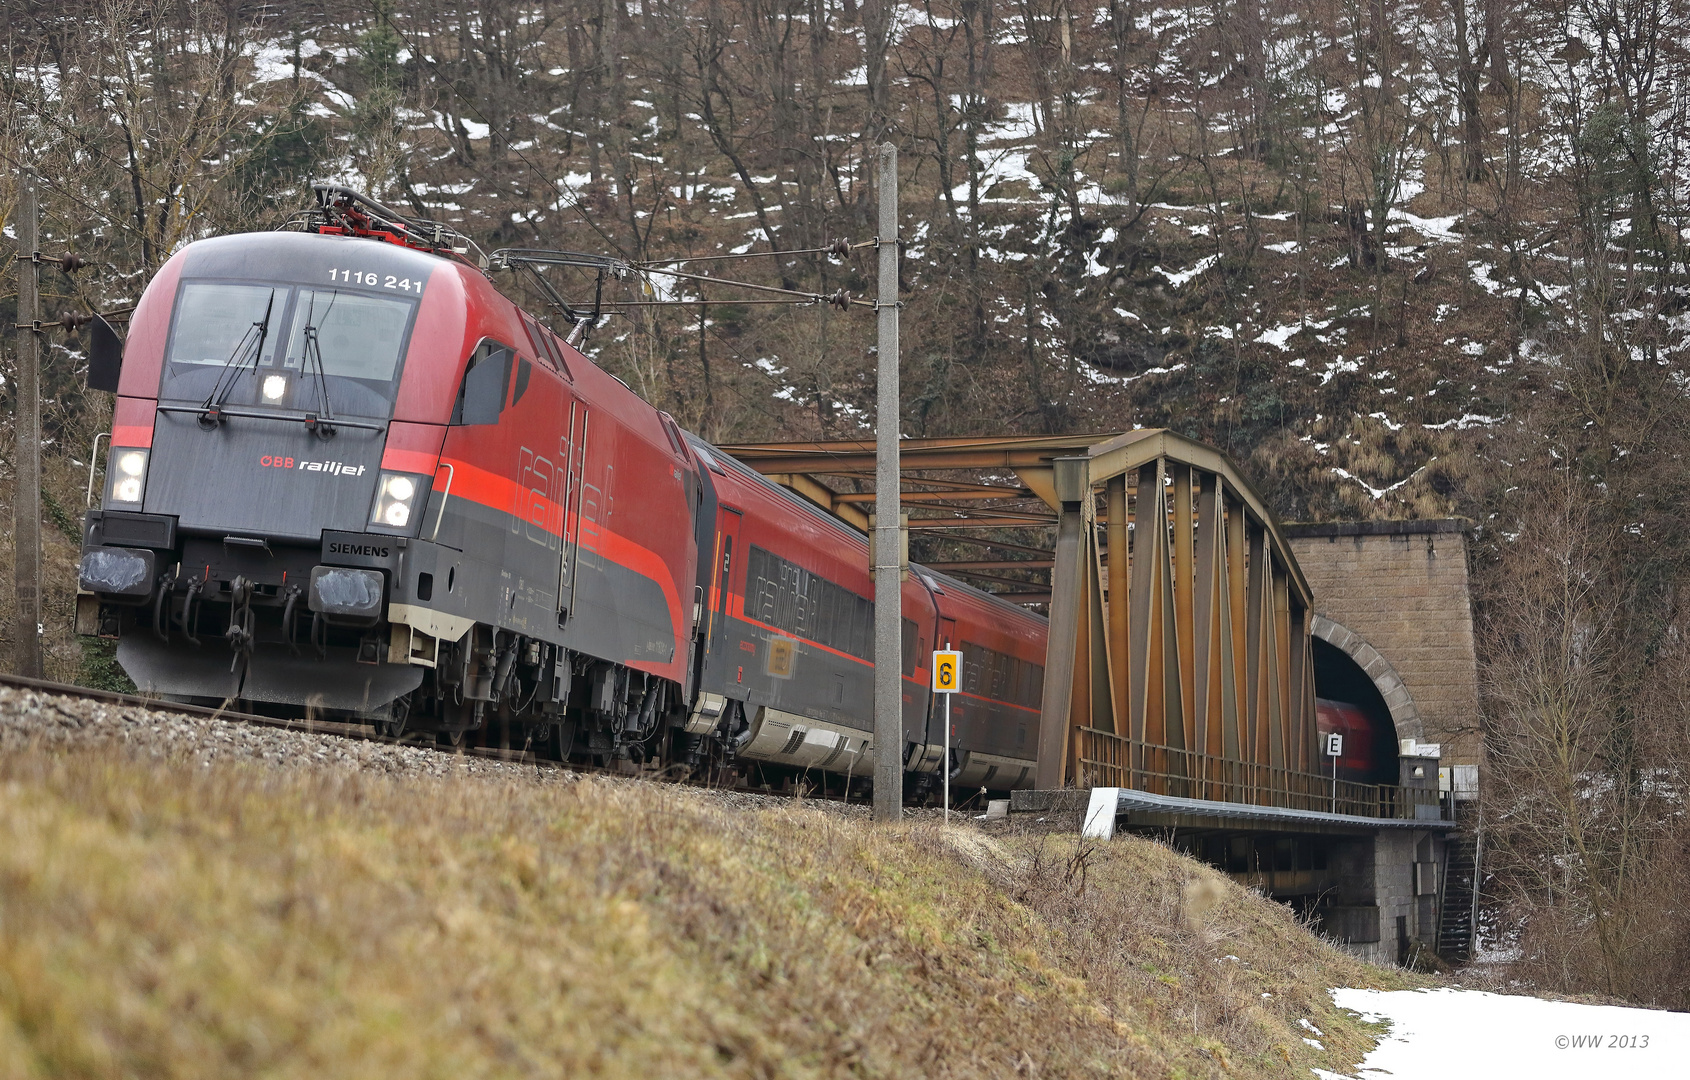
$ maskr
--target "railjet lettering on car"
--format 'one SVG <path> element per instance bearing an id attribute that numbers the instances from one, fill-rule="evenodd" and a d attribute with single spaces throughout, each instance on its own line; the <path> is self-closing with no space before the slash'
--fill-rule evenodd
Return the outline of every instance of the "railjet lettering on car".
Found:
<path id="1" fill-rule="evenodd" d="M 351 477 L 363 476 L 368 466 L 362 464 L 355 466 L 337 461 L 313 461 L 282 455 L 265 455 L 260 458 L 260 466 L 302 471 L 324 472 L 336 475 L 343 475 Z"/>

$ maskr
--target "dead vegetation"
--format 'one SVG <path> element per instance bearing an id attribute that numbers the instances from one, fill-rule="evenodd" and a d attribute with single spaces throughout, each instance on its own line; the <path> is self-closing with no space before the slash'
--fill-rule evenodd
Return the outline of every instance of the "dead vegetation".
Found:
<path id="1" fill-rule="evenodd" d="M 289 770 L 32 748 L 0 760 L 0 1033 L 0 1076 L 437 1076 L 1284 1076 L 1356 1062 L 1372 1042 L 1367 1028 L 1333 1010 L 1328 985 L 1403 985 L 1403 976 L 1367 967 L 1309 936 L 1283 908 L 1228 883 L 1210 886 L 1207 911 L 1192 903 L 1189 883 L 1214 874 L 1145 840 L 1081 845 L 1072 837 L 984 834 L 923 824 L 890 830 L 799 804 L 748 810 L 707 793 L 601 780 L 543 786 L 506 778 L 394 779 L 335 770 Z M 1324 1052 L 1303 1041 L 1305 1017 L 1325 1033 Z"/>

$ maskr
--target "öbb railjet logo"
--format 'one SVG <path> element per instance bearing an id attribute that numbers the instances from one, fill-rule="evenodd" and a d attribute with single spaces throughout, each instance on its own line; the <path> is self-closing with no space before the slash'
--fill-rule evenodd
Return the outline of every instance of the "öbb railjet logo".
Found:
<path id="1" fill-rule="evenodd" d="M 354 466 L 338 461 L 319 461 L 300 459 L 283 455 L 263 455 L 259 460 L 261 467 L 275 468 L 298 471 L 311 471 L 352 477 L 365 475 L 367 465 Z"/>

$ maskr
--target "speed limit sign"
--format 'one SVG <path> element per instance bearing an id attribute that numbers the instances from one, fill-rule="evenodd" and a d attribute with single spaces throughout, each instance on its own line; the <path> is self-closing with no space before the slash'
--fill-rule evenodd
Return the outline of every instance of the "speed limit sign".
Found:
<path id="1" fill-rule="evenodd" d="M 933 691 L 937 693 L 954 693 L 960 691 L 960 678 L 962 662 L 962 655 L 960 651 L 938 650 L 933 653 L 932 671 L 933 675 Z"/>

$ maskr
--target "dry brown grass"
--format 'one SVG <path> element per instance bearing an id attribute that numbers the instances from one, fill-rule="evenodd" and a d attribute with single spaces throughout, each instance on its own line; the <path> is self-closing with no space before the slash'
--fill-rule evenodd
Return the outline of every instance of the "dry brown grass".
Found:
<path id="1" fill-rule="evenodd" d="M 400 783 L 373 777 L 22 751 L 0 762 L 0 1077 L 445 1076 L 1277 1076 L 1355 1062 L 1371 1042 L 1367 1029 L 1331 1009 L 1325 986 L 1400 982 L 1318 943 L 1280 907 L 1227 884 L 1206 912 L 1186 909 L 1187 881 L 1209 873 L 1157 844 L 1133 840 L 1080 848 L 1072 837 L 991 836 L 924 825 L 887 829 L 812 807 L 738 810 L 704 793 L 600 781 L 545 785 L 471 779 Z M 1329 1054 L 1305 1045 L 1300 1016 L 1324 1030 Z"/>

